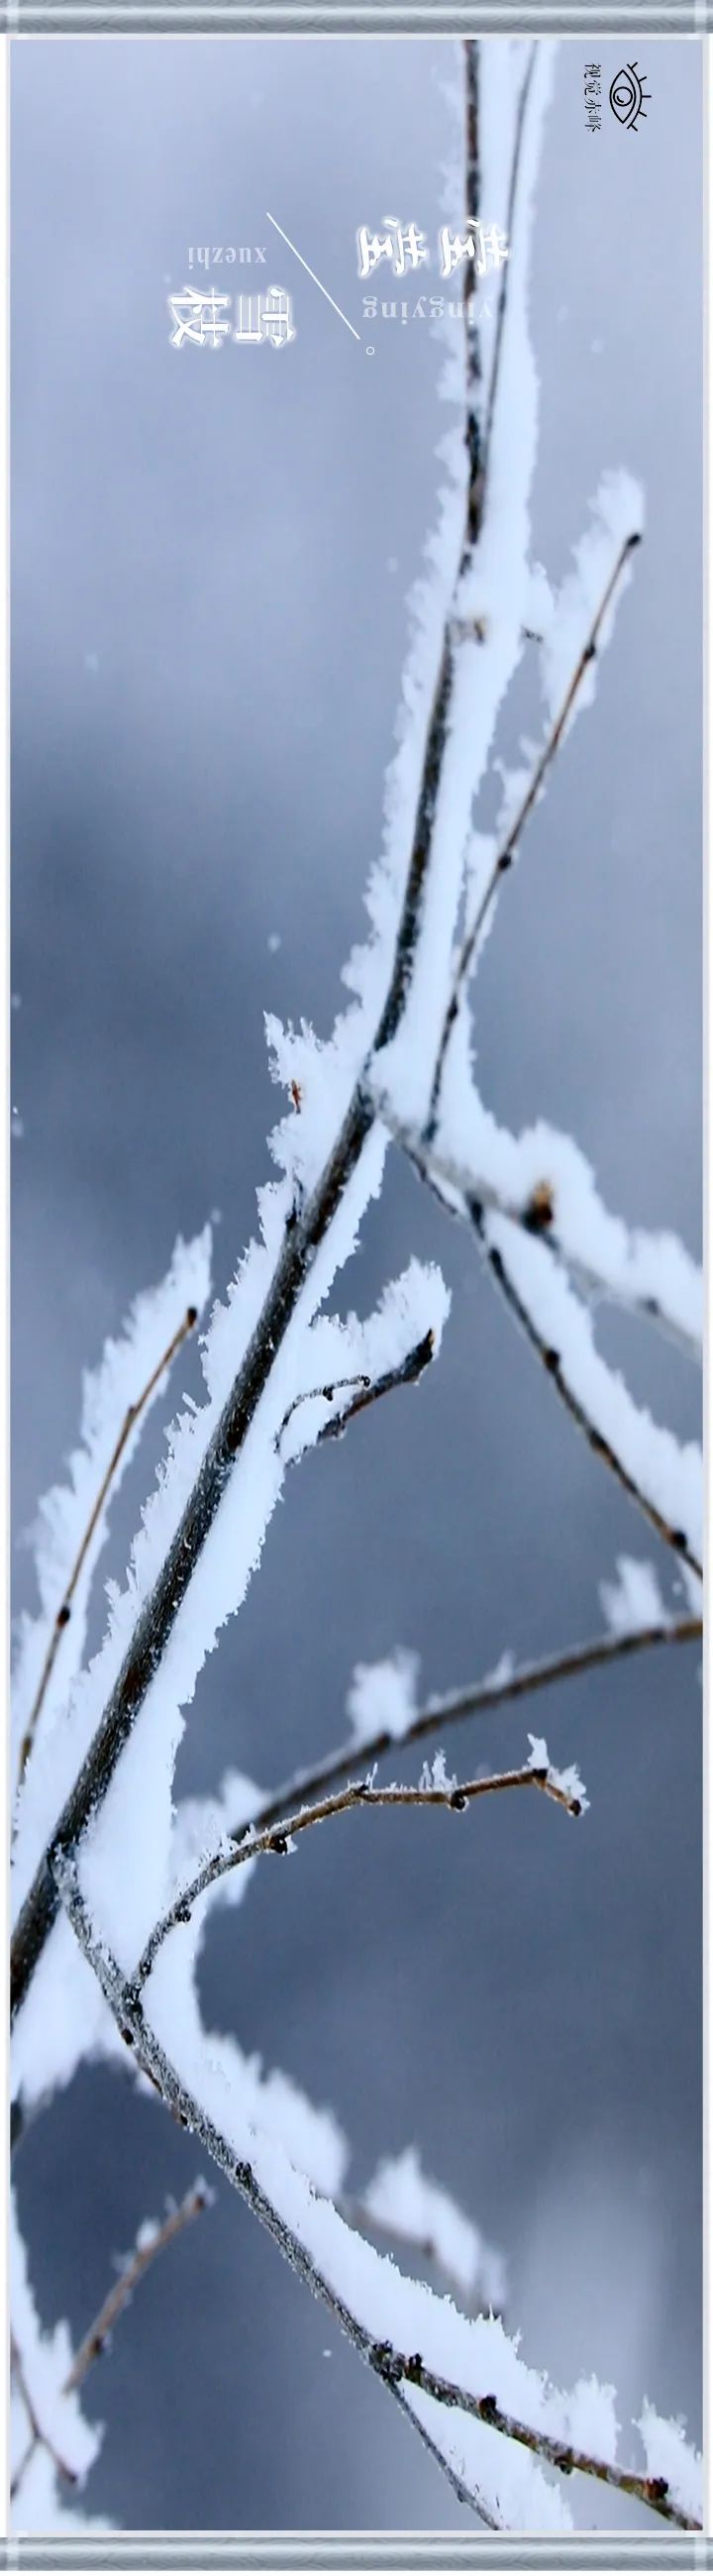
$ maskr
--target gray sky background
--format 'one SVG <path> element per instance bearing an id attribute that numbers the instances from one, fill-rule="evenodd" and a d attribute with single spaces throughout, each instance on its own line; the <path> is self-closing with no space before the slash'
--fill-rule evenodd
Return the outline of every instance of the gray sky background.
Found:
<path id="1" fill-rule="evenodd" d="M 437 441 L 453 416 L 435 399 L 438 353 L 424 323 L 378 322 L 370 361 L 280 244 L 265 273 L 291 289 L 298 337 L 286 352 L 172 350 L 165 297 L 188 280 L 188 245 L 264 242 L 269 206 L 360 328 L 355 227 L 396 211 L 435 238 L 449 125 L 439 82 L 456 49 L 428 41 L 101 40 L 15 43 L 12 50 L 14 1070 L 14 1510 L 20 1534 L 76 1435 L 81 1377 L 138 1289 L 162 1275 L 174 1241 L 219 1208 L 215 1285 L 222 1290 L 249 1235 L 279 1101 L 267 1075 L 263 1009 L 330 1028 L 374 850 L 407 633 L 406 599 L 435 510 Z M 645 2395 L 700 2429 L 700 1700 L 695 1649 L 576 1684 L 536 1710 L 554 1759 L 580 1761 L 592 1809 L 576 1832 L 544 1801 L 500 1801 L 457 1831 L 437 1817 L 353 1819 L 307 1841 L 293 1872 L 257 1874 L 244 1910 L 215 1922 L 203 1971 L 208 2017 L 331 2104 L 354 2143 L 353 2185 L 409 2141 L 507 2253 L 525 2356 L 570 2380 L 592 2369 L 619 2386 L 623 2424 Z M 534 249 L 533 328 L 542 386 L 533 552 L 560 579 L 603 467 L 624 464 L 644 481 L 649 527 L 590 713 L 579 720 L 508 885 L 477 987 L 479 1074 L 486 1100 L 514 1126 L 545 1115 L 586 1148 L 609 1206 L 700 1246 L 701 54 L 698 45 L 645 40 L 649 114 L 636 135 L 584 125 L 583 44 L 561 46 L 546 134 Z M 179 1762 L 179 1789 L 206 1787 L 236 1763 L 267 1784 L 339 1737 L 352 1664 L 410 1644 L 429 1691 L 597 1629 L 597 1586 L 622 1550 L 652 1558 L 657 1546 L 569 1425 L 462 1237 L 395 1161 L 340 1296 L 362 1310 L 412 1252 L 440 1259 L 454 1299 L 438 1369 L 291 1477 L 245 1605 L 201 1677 Z M 419 2447 L 230 2192 L 145 2284 L 86 2394 L 108 2431 L 86 2504 L 133 2528 L 473 2528 Z M 198 2169 L 190 2142 L 105 2070 L 86 2071 L 27 2139 L 17 2180 L 41 2316 L 84 2329 L 138 2223 Z M 698 1430 L 700 1385 L 675 1349 L 610 1314 L 599 1337 L 658 1416 L 689 1436 Z M 158 1447 L 148 1439 L 115 1515 L 111 1570 L 119 1575 Z M 478 1760 L 519 1761 L 528 1722 L 522 1710 L 462 1736 Z M 517 680 L 499 750 L 539 723 L 534 669 Z M 29 1555 L 17 1545 L 16 1603 L 35 1601 Z M 619 55 L 600 43 L 604 101 Z M 195 1353 L 180 1383 L 200 1391 Z"/>

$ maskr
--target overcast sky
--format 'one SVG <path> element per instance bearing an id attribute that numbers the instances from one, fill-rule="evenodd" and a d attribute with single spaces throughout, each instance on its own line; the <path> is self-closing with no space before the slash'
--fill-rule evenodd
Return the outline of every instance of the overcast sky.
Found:
<path id="1" fill-rule="evenodd" d="M 266 274 L 292 293 L 297 337 L 288 349 L 172 350 L 167 297 L 189 281 L 191 247 L 265 244 L 268 207 L 363 334 L 355 229 L 394 211 L 435 237 L 450 124 L 441 84 L 457 48 L 423 41 L 95 40 L 12 47 L 13 451 L 14 1509 L 20 1535 L 76 1435 L 81 1375 L 136 1293 L 165 1270 L 174 1240 L 217 1210 L 216 1285 L 222 1291 L 251 1232 L 278 1101 L 266 1068 L 264 1009 L 329 1030 L 375 849 L 408 628 L 406 602 L 437 501 L 438 352 L 425 322 L 376 319 L 371 360 L 279 241 Z M 452 1836 L 448 1819 L 356 1818 L 308 1840 L 293 1873 L 257 1873 L 244 1911 L 215 1920 L 203 1969 L 207 2016 L 332 2106 L 354 2144 L 353 2184 L 410 2142 L 511 2260 L 511 2309 L 526 2358 L 569 2380 L 592 2370 L 619 2386 L 623 2425 L 645 2395 L 700 2430 L 700 1699 L 695 1647 L 575 1684 L 537 1707 L 553 1759 L 580 1761 L 592 1809 L 576 1832 L 547 1801 L 498 1801 Z M 701 49 L 647 39 L 640 58 L 651 102 L 634 136 L 607 109 L 618 49 L 601 43 L 603 130 L 586 131 L 581 43 L 561 46 L 546 134 L 534 246 L 532 324 L 541 382 L 541 430 L 533 499 L 533 553 L 560 579 L 603 468 L 623 464 L 644 482 L 648 529 L 591 712 L 576 726 L 507 888 L 477 986 L 478 1071 L 486 1102 L 514 1127 L 547 1116 L 586 1148 L 609 1206 L 639 1223 L 675 1226 L 695 1253 L 700 1233 L 701 417 Z M 581 1441 L 498 1304 L 470 1245 L 393 1159 L 342 1302 L 362 1310 L 413 1253 L 439 1260 L 454 1296 L 441 1359 L 419 1391 L 380 1407 L 290 1477 L 257 1580 L 201 1677 L 179 1761 L 179 1789 L 211 1787 L 229 1764 L 268 1784 L 339 1737 L 352 1665 L 411 1645 L 429 1691 L 597 1630 L 599 1585 L 622 1550 L 654 1559 L 657 1544 Z M 86 2506 L 133 2528 L 472 2528 L 434 2467 L 233 2195 L 220 2189 L 215 2208 L 144 2285 L 86 2395 L 108 2430 Z M 41 2316 L 83 2330 L 140 2220 L 193 2178 L 197 2157 L 166 2116 L 104 2070 L 85 2070 L 23 2147 L 17 2181 Z M 596 1330 L 658 1417 L 689 1437 L 698 1430 L 700 1387 L 690 1363 L 644 1328 L 606 1315 Z M 120 1575 L 158 1444 L 148 1440 L 115 1514 L 111 1572 Z M 494 1767 L 527 1751 L 522 1710 L 462 1739 Z M 534 665 L 519 678 L 500 750 L 541 723 Z M 16 1604 L 34 1603 L 31 1559 L 17 1544 Z M 180 1383 L 200 1391 L 195 1353 Z"/>

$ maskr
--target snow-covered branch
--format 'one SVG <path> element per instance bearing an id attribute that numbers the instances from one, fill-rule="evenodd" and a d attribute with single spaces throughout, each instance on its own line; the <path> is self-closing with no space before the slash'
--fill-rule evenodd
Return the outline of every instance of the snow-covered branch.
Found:
<path id="1" fill-rule="evenodd" d="M 702 1358 L 703 1310 L 703 1272 L 674 1234 L 631 1227 L 608 1210 L 598 1191 L 588 1160 L 571 1138 L 540 1120 L 517 1137 L 498 1124 L 481 1100 L 473 1082 L 461 1084 L 431 1142 L 401 1129 L 382 1098 L 379 1113 L 421 1177 L 446 1201 L 467 1209 L 471 1203 L 507 1217 L 529 1234 L 539 1236 L 592 1302 L 608 1299 L 658 1326 L 698 1361 Z"/>
<path id="2" fill-rule="evenodd" d="M 631 553 L 641 540 L 641 529 L 635 526 L 622 538 L 551 727 L 533 764 L 532 771 L 494 853 L 473 918 L 463 938 L 456 965 L 435 1064 L 429 1111 L 424 1133 L 427 1143 L 435 1131 L 445 1061 L 453 1029 L 503 875 L 512 867 L 524 829 L 543 790 L 548 773 L 562 741 L 587 672 L 597 652 L 599 640 Z"/>
<path id="3" fill-rule="evenodd" d="M 211 1235 L 209 1229 L 186 1246 L 179 1237 L 167 1276 L 159 1286 L 137 1297 L 119 1340 L 108 1339 L 98 1369 L 85 1375 L 79 1447 L 69 1460 L 71 1483 L 54 1487 L 41 1502 L 35 1530 L 31 1534 L 42 1609 L 40 1617 L 24 1616 L 18 1624 L 18 1648 L 13 1672 L 12 1711 L 15 1737 L 22 1729 L 17 1762 L 19 1781 L 23 1778 L 42 1711 L 51 1726 L 82 1663 L 91 1583 L 108 1533 L 108 1507 L 133 1456 L 148 1413 L 164 1387 L 174 1359 L 198 1321 L 210 1290 Z M 61 1645 L 62 1653 L 58 1674 L 54 1669 Z"/>
<path id="4" fill-rule="evenodd" d="M 625 2491 L 680 2528 L 700 2528 L 700 2510 L 691 2510 L 690 2496 L 700 2489 L 701 2463 L 684 2443 L 685 2503 L 664 2475 L 616 2469 L 616 2421 L 609 2392 L 582 2382 L 568 2399 L 525 2365 L 497 2318 L 467 2319 L 419 2282 L 410 2281 L 352 2233 L 336 2210 L 295 2171 L 281 2146 L 263 2136 L 246 2117 L 237 2090 L 224 2082 L 216 2040 L 207 2043 L 180 1972 L 165 1950 L 154 1965 L 150 1986 L 139 1999 L 104 1940 L 92 1930 L 74 1862 L 60 1854 L 54 1863 L 60 1900 L 114 2015 L 131 2037 L 138 2059 L 178 2119 L 196 2135 L 230 2182 L 247 2201 L 301 2278 L 324 2301 L 356 2349 L 415 2422 L 463 2500 L 470 2501 L 489 2528 L 568 2530 L 572 2524 L 563 2498 L 544 2476 L 539 2462 L 568 2472 L 576 2468 Z M 607 2423 L 612 2455 L 604 2461 L 596 2443 L 573 2439 L 573 2418 L 579 2428 Z M 458 2417 L 454 2441 L 440 2422 L 441 2409 Z M 519 2413 L 518 2400 L 530 2401 L 527 2413 Z"/>

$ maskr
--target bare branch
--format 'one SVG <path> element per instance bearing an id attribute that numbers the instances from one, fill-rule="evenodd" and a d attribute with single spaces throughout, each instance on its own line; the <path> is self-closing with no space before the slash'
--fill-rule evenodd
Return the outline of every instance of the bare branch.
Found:
<path id="1" fill-rule="evenodd" d="M 153 1929 L 136 1970 L 135 1986 L 139 1992 L 148 1976 L 161 1943 L 172 1929 L 188 1920 L 195 1902 L 216 1880 L 248 1861 L 267 1854 L 286 1855 L 297 1835 L 330 1818 L 358 1808 L 439 1807 L 461 1813 L 480 1796 L 507 1790 L 535 1787 L 577 1817 L 581 1812 L 580 1800 L 562 1788 L 548 1768 L 529 1764 L 518 1768 L 450 1787 L 390 1785 L 377 1790 L 368 1779 L 354 1782 L 275 1824 L 257 1831 L 253 1828 L 242 1829 L 240 1842 L 234 1850 L 222 1848 L 201 1867 Z"/>
<path id="2" fill-rule="evenodd" d="M 210 2203 L 212 2196 L 203 2183 L 197 2183 L 178 2206 L 169 2211 L 164 2221 L 144 2240 L 139 2236 L 132 2254 L 112 2286 L 92 2324 L 80 2343 L 62 2389 L 62 2394 L 68 2396 L 82 2384 L 92 2366 L 104 2351 L 115 2323 L 130 2300 L 137 2285 L 154 2261 Z M 32 2404 L 18 2347 L 13 2336 L 11 2340 L 12 2365 L 31 2426 L 31 2438 L 12 2479 L 11 2500 L 15 2498 L 31 2458 L 39 2445 L 47 2449 L 60 2477 L 76 2485 L 76 2473 L 67 2466 L 41 2425 Z"/>
<path id="3" fill-rule="evenodd" d="M 40 1713 L 63 1633 L 70 1622 L 73 1598 L 86 1556 L 130 1434 L 161 1379 L 197 1322 L 198 1309 L 190 1305 L 183 1320 L 136 1400 L 128 1407 L 84 1533 L 61 1604 L 56 1615 L 40 1679 L 20 1747 L 18 1766 L 18 1786 L 22 1782 Z"/>
<path id="4" fill-rule="evenodd" d="M 386 1394 L 401 1386 L 417 1383 L 433 1358 L 436 1345 L 434 1333 L 430 1329 L 402 1361 L 376 1379 L 363 1381 L 352 1402 L 323 1426 L 317 1437 L 316 1446 L 328 1440 L 339 1438 L 352 1419 Z"/>
<path id="5" fill-rule="evenodd" d="M 142 2233 L 138 2237 L 132 2254 L 122 2269 L 78 2348 L 64 2386 L 64 2393 L 68 2394 L 82 2384 L 92 2366 L 104 2350 L 114 2325 L 129 2302 L 137 2285 L 154 2262 L 209 2205 L 212 2196 L 202 2182 L 197 2182 L 177 2207 L 170 2209 L 162 2223 L 142 2240 Z"/>
<path id="6" fill-rule="evenodd" d="M 474 920 L 462 942 L 436 1060 L 425 1140 L 427 1144 L 433 1138 L 447 1049 L 482 932 L 503 875 L 512 865 L 523 830 L 538 798 L 548 770 L 554 759 L 586 671 L 595 655 L 601 626 L 629 555 L 641 541 L 639 532 L 632 532 L 622 543 L 558 713 L 534 766 L 530 780 L 513 822 L 497 853 Z"/>

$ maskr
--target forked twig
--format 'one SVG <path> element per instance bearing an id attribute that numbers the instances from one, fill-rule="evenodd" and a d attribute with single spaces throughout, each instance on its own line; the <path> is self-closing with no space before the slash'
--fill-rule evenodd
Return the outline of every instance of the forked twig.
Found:
<path id="1" fill-rule="evenodd" d="M 318 1446 L 329 1440 L 340 1438 L 351 1420 L 386 1394 L 401 1386 L 417 1382 L 434 1356 L 435 1338 L 433 1330 L 429 1330 L 405 1357 L 374 1379 L 367 1372 L 341 1378 L 304 1391 L 293 1399 L 286 1412 L 274 1445 L 279 1450 L 286 1427 L 300 1406 L 318 1399 L 331 1403 L 337 1393 L 349 1389 L 355 1390 L 351 1401 L 322 1425 L 311 1445 Z"/>
<path id="2" fill-rule="evenodd" d="M 132 2253 L 109 2292 L 77 2350 L 62 2393 L 68 2394 L 82 2384 L 92 2366 L 104 2350 L 111 2331 L 129 2301 L 137 2285 L 158 2256 L 210 2205 L 213 2196 L 204 2183 L 200 2180 L 190 2190 L 179 2205 L 168 2211 L 164 2221 L 142 2242 L 140 2234 Z"/>
<path id="3" fill-rule="evenodd" d="M 63 1598 L 55 1618 L 39 1682 L 21 1743 L 18 1762 L 18 1786 L 21 1784 L 32 1747 L 35 1731 L 63 1633 L 70 1621 L 73 1598 L 86 1556 L 129 1436 L 163 1374 L 171 1365 L 179 1349 L 197 1323 L 198 1309 L 191 1305 L 163 1355 L 152 1372 L 138 1398 L 127 1409 L 110 1459 L 90 1514 Z"/>
<path id="4" fill-rule="evenodd" d="M 449 1787 L 392 1785 L 377 1789 L 368 1779 L 356 1781 L 262 1830 L 244 1829 L 236 1848 L 222 1848 L 203 1864 L 151 1932 L 135 1974 L 136 1991 L 140 1991 L 150 1972 L 159 1948 L 171 1930 L 189 1920 L 194 1903 L 216 1880 L 248 1861 L 267 1854 L 287 1855 L 297 1835 L 330 1818 L 357 1808 L 438 1807 L 461 1813 L 479 1797 L 502 1791 L 532 1787 L 539 1790 L 577 1818 L 582 1810 L 577 1795 L 568 1793 L 546 1766 L 532 1764 Z"/>
<path id="5" fill-rule="evenodd" d="M 11 2331 L 10 2342 L 11 2364 L 20 2396 L 27 2415 L 30 2427 L 30 2438 L 10 2485 L 10 2496 L 13 2501 L 21 2480 L 37 2446 L 41 2444 L 49 2453 L 58 2474 L 71 2486 L 77 2483 L 76 2473 L 66 2462 L 49 2435 L 42 2428 L 29 2387 L 22 2358 L 15 2335 Z"/>

